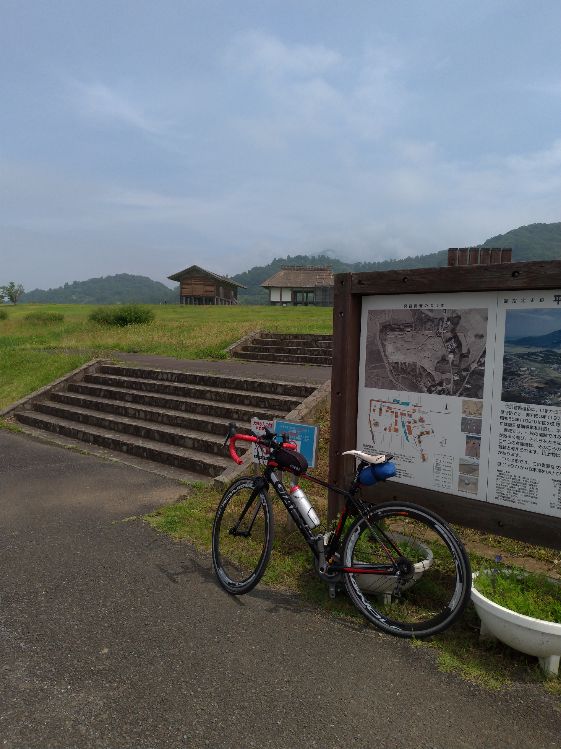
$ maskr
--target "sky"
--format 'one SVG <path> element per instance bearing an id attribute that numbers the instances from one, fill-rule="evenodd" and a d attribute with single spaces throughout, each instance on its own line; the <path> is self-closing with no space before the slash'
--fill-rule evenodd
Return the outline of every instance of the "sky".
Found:
<path id="1" fill-rule="evenodd" d="M 507 338 L 514 339 L 529 336 L 541 336 L 556 331 L 561 330 L 561 309 L 554 308 L 552 309 L 514 310 L 508 310 L 506 314 L 506 325 L 505 334 Z"/>
<path id="2" fill-rule="evenodd" d="M 193 263 L 228 276 L 288 254 L 326 252 L 345 260 L 381 260 L 474 244 L 527 223 L 561 221 L 561 4 L 556 0 L 393 0 L 149 0 L 0 0 L 0 285 L 14 279 L 28 290 L 117 273 L 133 273 L 161 280 Z"/>

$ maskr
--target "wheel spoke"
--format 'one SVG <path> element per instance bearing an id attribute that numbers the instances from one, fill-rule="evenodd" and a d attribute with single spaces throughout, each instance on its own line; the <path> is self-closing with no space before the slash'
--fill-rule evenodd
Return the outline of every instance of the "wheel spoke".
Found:
<path id="1" fill-rule="evenodd" d="M 241 479 L 229 488 L 222 499 L 218 509 L 213 528 L 212 550 L 214 567 L 221 585 L 231 593 L 244 593 L 254 587 L 262 575 L 269 557 L 272 540 L 272 516 L 269 502 L 265 494 L 256 488 L 252 479 Z"/>
<path id="2" fill-rule="evenodd" d="M 349 531 L 343 555 L 343 567 L 353 569 L 345 575 L 347 590 L 355 605 L 375 624 L 385 630 L 403 636 L 425 636 L 441 630 L 450 624 L 459 614 L 469 599 L 469 562 L 461 545 L 444 522 L 421 508 L 408 507 L 407 513 L 398 505 L 376 510 L 367 518 L 359 518 Z M 374 573 L 384 564 L 388 568 L 388 558 L 393 562 L 387 574 L 367 574 L 361 571 L 367 565 Z"/>

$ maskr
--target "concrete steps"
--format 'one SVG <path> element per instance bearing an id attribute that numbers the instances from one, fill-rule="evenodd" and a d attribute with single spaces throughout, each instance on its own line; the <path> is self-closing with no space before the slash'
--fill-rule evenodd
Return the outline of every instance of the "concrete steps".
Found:
<path id="1" fill-rule="evenodd" d="M 311 334 L 283 334 L 267 332 L 262 332 L 249 342 L 245 343 L 238 349 L 234 351 L 233 356 L 237 358 L 252 361 L 329 366 L 332 364 L 332 336 Z"/>
<path id="2" fill-rule="evenodd" d="M 65 383 L 65 388 L 52 391 L 45 397 L 32 401 L 32 408 L 16 411 L 16 420 L 35 432 L 50 433 L 71 440 L 77 440 L 109 450 L 178 468 L 203 477 L 216 477 L 233 465 L 224 442 L 228 424 L 233 421 L 245 432 L 249 431 L 251 417 L 273 418 L 287 415 L 315 390 L 315 385 L 266 381 L 216 375 L 103 364 L 83 376 L 81 381 Z M 240 453 L 244 453 L 244 446 L 240 443 Z"/>

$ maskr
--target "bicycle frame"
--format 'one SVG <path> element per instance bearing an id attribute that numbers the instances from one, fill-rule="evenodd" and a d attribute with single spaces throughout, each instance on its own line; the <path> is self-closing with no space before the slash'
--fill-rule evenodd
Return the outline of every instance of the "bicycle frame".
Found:
<path id="1" fill-rule="evenodd" d="M 388 558 L 388 564 L 362 565 L 358 568 L 346 567 L 337 563 L 335 556 L 339 548 L 346 520 L 352 514 L 357 514 L 366 519 L 369 512 L 369 506 L 356 496 L 359 486 L 359 474 L 369 463 L 360 461 L 348 491 L 340 489 L 307 474 L 301 474 L 303 478 L 335 492 L 344 497 L 346 502 L 334 532 L 330 536 L 327 548 L 325 548 L 323 534 L 314 535 L 302 518 L 288 491 L 275 473 L 276 463 L 271 460 L 267 463 L 262 477 L 256 480 L 255 488 L 242 513 L 236 526 L 231 532 L 235 535 L 250 535 L 255 518 L 255 514 L 248 531 L 237 531 L 258 492 L 272 485 L 276 493 L 306 541 L 318 563 L 319 576 L 326 580 L 333 579 L 339 573 L 350 573 L 388 575 L 397 572 L 399 562 L 405 561 L 398 547 L 378 525 L 373 526 L 366 520 L 373 536 L 378 542 Z M 235 444 L 237 440 L 263 445 L 262 438 L 238 433 L 235 424 L 230 424 L 226 442 L 229 442 L 229 449 L 232 459 L 239 465 L 242 461 L 236 453 Z M 282 442 L 276 446 L 295 450 L 296 445 L 283 436 Z M 350 510 L 350 504 L 355 511 Z"/>
<path id="2" fill-rule="evenodd" d="M 342 490 L 307 474 L 303 474 L 302 477 L 327 489 L 331 489 L 347 499 L 335 529 L 326 548 L 323 544 L 324 534 L 314 535 L 301 516 L 284 485 L 271 466 L 266 466 L 262 479 L 266 486 L 272 485 L 277 495 L 285 507 L 309 546 L 316 559 L 321 562 L 325 562 L 324 568 L 319 567 L 320 575 L 325 574 L 331 577 L 339 573 L 350 573 L 386 575 L 396 570 L 395 553 L 401 559 L 401 552 L 384 532 L 377 526 L 370 526 L 372 533 L 385 550 L 388 557 L 388 564 L 372 565 L 364 565 L 359 569 L 336 563 L 335 556 L 340 546 L 346 519 L 352 514 L 349 508 L 349 504 L 353 505 L 357 513 L 364 517 L 368 514 L 368 505 L 355 496 L 358 489 L 358 476 L 364 465 L 359 465 L 349 491 Z"/>

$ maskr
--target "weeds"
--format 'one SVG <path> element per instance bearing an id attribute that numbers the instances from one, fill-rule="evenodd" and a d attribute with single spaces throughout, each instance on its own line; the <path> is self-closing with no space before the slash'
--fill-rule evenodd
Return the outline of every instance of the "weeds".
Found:
<path id="1" fill-rule="evenodd" d="M 115 306 L 100 307 L 93 311 L 89 316 L 89 320 L 100 325 L 106 325 L 120 327 L 125 327 L 131 325 L 144 325 L 154 321 L 155 315 L 151 308 L 139 305 L 131 304 Z"/>
<path id="2" fill-rule="evenodd" d="M 475 582 L 475 588 L 487 598 L 510 610 L 525 616 L 552 622 L 561 623 L 561 585 L 552 581 L 546 576 L 542 574 L 530 574 L 519 568 L 508 568 L 501 567 L 481 571 L 478 575 Z"/>
<path id="3" fill-rule="evenodd" d="M 28 322 L 36 324 L 50 324 L 64 321 L 64 315 L 58 312 L 37 310 L 26 315 L 24 319 Z"/>

